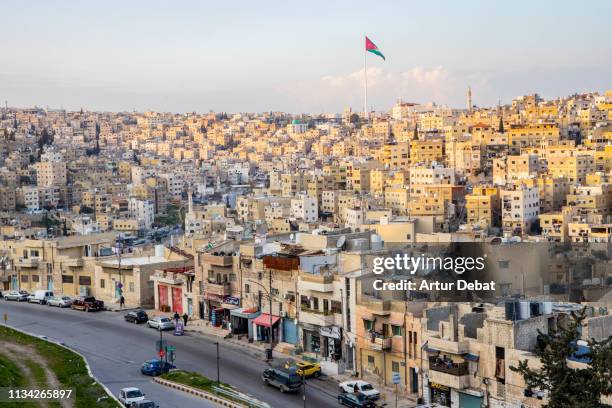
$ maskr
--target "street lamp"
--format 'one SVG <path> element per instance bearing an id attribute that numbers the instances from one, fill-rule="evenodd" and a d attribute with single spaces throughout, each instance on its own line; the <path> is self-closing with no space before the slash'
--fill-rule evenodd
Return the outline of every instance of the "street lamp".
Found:
<path id="1" fill-rule="evenodd" d="M 216 351 L 217 373 L 217 385 L 221 384 L 220 383 L 220 363 L 219 346 L 219 342 L 215 342 L 216 347 Z"/>
<path id="2" fill-rule="evenodd" d="M 249 281 L 261 287 L 266 293 L 269 299 L 269 328 L 270 332 L 268 338 L 269 343 L 269 347 L 266 351 L 266 361 L 272 360 L 273 341 L 272 340 L 273 335 L 272 318 L 272 272 L 270 268 L 269 273 L 269 290 L 264 287 L 261 283 L 251 280 Z"/>

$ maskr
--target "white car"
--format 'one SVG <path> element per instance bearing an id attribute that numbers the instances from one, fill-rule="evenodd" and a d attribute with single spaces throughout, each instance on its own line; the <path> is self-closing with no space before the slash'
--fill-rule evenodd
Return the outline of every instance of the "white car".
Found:
<path id="1" fill-rule="evenodd" d="M 21 290 L 20 291 L 14 290 L 10 290 L 12 291 L 4 292 L 3 295 L 4 299 L 8 301 L 9 300 L 17 301 L 19 302 L 24 301 L 28 301 L 29 294 L 27 291 Z"/>
<path id="2" fill-rule="evenodd" d="M 53 296 L 47 299 L 47 305 L 50 306 L 54 306 L 62 308 L 63 307 L 68 307 L 72 304 L 72 300 L 70 297 L 66 296 Z"/>
<path id="3" fill-rule="evenodd" d="M 358 392 L 361 392 L 368 399 L 372 401 L 378 400 L 380 396 L 380 392 L 376 389 L 369 383 L 365 381 L 361 380 L 355 380 L 353 381 L 349 380 L 339 384 L 341 394 L 342 393 L 351 393 L 355 392 L 355 385 L 357 385 Z"/>
<path id="4" fill-rule="evenodd" d="M 150 319 L 149 319 L 147 323 L 149 327 L 154 328 L 160 330 L 169 330 L 174 329 L 175 326 L 173 321 L 167 317 L 155 317 Z"/>
<path id="5" fill-rule="evenodd" d="M 128 387 L 120 390 L 119 397 L 120 402 L 126 407 L 130 407 L 133 403 L 145 400 L 145 394 L 139 389 L 135 387 Z"/>
<path id="6" fill-rule="evenodd" d="M 29 303 L 34 303 L 45 304 L 49 298 L 54 296 L 53 291 L 37 290 L 27 298 Z"/>

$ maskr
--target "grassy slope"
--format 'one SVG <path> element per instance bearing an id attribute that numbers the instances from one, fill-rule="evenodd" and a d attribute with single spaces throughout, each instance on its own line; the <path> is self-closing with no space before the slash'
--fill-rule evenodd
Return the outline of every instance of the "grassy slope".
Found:
<path id="1" fill-rule="evenodd" d="M 29 336 L 6 327 L 0 327 L 0 340 L 9 341 L 21 344 L 33 346 L 37 351 L 47 362 L 50 368 L 55 374 L 62 385 L 67 389 L 74 389 L 73 395 L 76 399 L 75 407 L 80 408 L 99 407 L 104 408 L 117 407 L 117 403 L 113 399 L 109 398 L 102 386 L 97 383 L 88 375 L 85 361 L 78 355 L 69 350 L 57 345 L 35 337 Z M 108 398 L 98 401 L 99 397 L 106 397 Z M 0 384 L 2 381 L 2 376 L 0 373 Z"/>

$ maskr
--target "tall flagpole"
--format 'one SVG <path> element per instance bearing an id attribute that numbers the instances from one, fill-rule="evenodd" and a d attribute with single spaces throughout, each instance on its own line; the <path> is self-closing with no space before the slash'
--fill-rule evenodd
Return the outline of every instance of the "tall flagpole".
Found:
<path id="1" fill-rule="evenodd" d="M 367 98 L 367 67 L 366 63 L 367 59 L 367 50 L 365 44 L 367 36 L 364 35 L 364 117 L 367 123 L 368 119 L 368 115 Z"/>

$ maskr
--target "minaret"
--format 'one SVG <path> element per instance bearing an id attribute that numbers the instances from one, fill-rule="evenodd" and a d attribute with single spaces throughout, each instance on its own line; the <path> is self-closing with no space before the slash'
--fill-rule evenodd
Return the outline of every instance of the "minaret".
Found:
<path id="1" fill-rule="evenodd" d="M 472 102 L 472 96 L 471 87 L 468 87 L 467 96 L 467 102 L 468 112 L 472 112 L 473 105 Z"/>
<path id="2" fill-rule="evenodd" d="M 188 191 L 188 213 L 189 215 L 193 215 L 193 200 L 191 187 Z"/>

